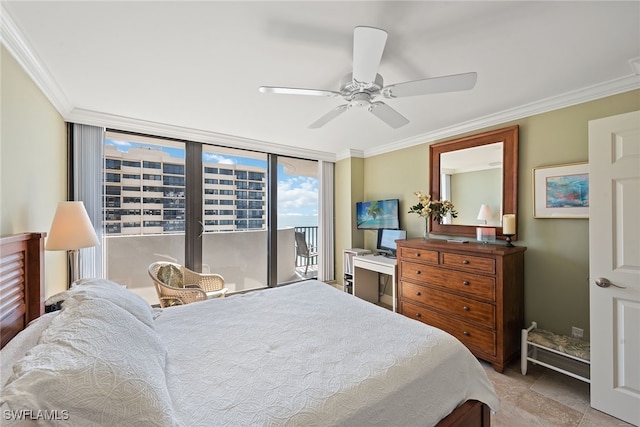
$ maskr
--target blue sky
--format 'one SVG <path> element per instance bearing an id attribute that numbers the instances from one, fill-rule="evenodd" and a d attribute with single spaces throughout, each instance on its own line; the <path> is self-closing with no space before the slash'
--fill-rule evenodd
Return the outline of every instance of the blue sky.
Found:
<path id="1" fill-rule="evenodd" d="M 287 174 L 282 166 L 278 164 L 278 227 L 293 226 L 317 225 L 318 209 L 318 178 L 303 176 L 291 175 Z M 203 161 L 212 163 L 260 167 L 266 170 L 267 164 L 266 160 L 222 154 L 203 152 Z M 105 139 L 105 145 L 115 146 L 120 152 L 128 152 L 129 148 L 136 147 L 145 147 L 158 148 L 168 153 L 172 157 L 185 159 L 185 149 L 110 139 Z"/>

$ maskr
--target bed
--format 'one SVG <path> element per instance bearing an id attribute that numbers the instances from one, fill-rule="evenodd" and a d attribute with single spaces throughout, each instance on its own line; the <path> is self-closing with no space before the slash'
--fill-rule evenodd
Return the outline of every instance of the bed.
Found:
<path id="1" fill-rule="evenodd" d="M 430 327 L 354 297 L 319 281 L 312 281 L 164 309 L 151 309 L 144 301 L 120 285 L 101 279 L 88 279 L 68 291 L 49 298 L 48 303 L 63 301 L 61 311 L 43 314 L 42 282 L 26 280 L 31 265 L 39 265 L 42 274 L 41 260 L 32 259 L 21 268 L 4 268 L 6 258 L 26 256 L 23 248 L 6 244 L 16 236 L 2 238 L 1 313 L 4 347 L 0 353 L 2 389 L 0 399 L 5 420 L 36 421 L 62 425 L 106 425 L 263 426 L 388 425 L 489 426 L 491 410 L 497 410 L 499 401 L 481 365 L 459 341 L 438 329 Z M 7 277 L 17 275 L 23 287 L 20 315 L 6 314 L 5 293 Z M 29 234 L 22 238 L 41 242 L 45 235 Z"/>

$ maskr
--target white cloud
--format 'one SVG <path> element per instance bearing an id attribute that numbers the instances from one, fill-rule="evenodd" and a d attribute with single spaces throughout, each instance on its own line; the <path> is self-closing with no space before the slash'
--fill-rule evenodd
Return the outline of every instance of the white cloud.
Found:
<path id="1" fill-rule="evenodd" d="M 112 140 L 111 139 L 107 140 L 107 143 L 116 147 L 119 151 L 124 152 L 128 152 L 128 149 L 134 147 L 132 146 L 134 145 L 127 141 L 116 140 Z"/>
<path id="2" fill-rule="evenodd" d="M 218 154 L 205 152 L 204 154 L 203 152 L 203 161 L 208 162 L 216 163 L 219 164 L 223 164 L 232 165 L 236 163 L 234 159 L 225 157 L 221 155 Z"/>
<path id="3" fill-rule="evenodd" d="M 278 181 L 278 215 L 317 215 L 318 205 L 318 183 L 317 179 L 308 177 L 293 177 L 286 181 Z"/>

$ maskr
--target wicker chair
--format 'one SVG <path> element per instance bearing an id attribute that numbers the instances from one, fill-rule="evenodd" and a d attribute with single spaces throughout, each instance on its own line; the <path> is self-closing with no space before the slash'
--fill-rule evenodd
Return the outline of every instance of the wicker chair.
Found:
<path id="1" fill-rule="evenodd" d="M 151 263 L 148 269 L 148 272 L 154 284 L 160 303 L 161 307 L 186 304 L 198 301 L 202 301 L 210 298 L 225 297 L 228 289 L 224 287 L 224 278 L 218 274 L 208 274 L 198 273 L 178 264 L 162 261 Z M 159 273 L 162 267 L 172 265 L 179 270 L 182 275 L 183 287 L 175 287 L 163 282 L 159 277 Z"/>

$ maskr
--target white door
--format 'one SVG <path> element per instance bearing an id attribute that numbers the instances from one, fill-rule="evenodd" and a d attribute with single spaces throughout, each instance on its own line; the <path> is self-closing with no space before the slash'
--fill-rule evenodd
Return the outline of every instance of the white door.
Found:
<path id="1" fill-rule="evenodd" d="M 633 424 L 640 425 L 640 111 L 589 121 L 589 138 L 590 210 L 589 214 L 590 258 L 590 279 L 591 377 L 591 407 Z"/>

